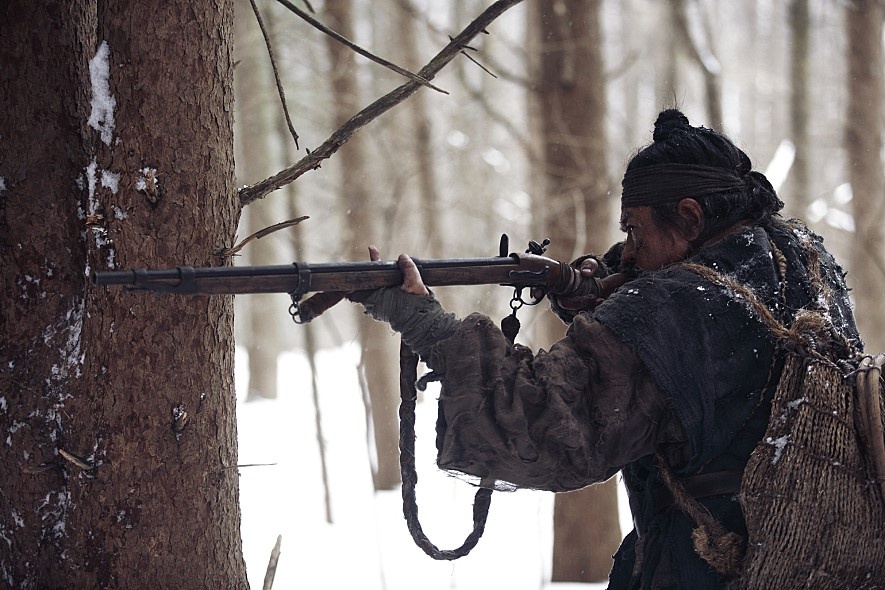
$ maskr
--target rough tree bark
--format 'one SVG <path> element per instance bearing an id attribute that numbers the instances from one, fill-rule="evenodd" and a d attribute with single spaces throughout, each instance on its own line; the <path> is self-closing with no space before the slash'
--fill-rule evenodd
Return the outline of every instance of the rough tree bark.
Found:
<path id="1" fill-rule="evenodd" d="M 885 314 L 881 308 L 885 290 L 885 227 L 881 221 L 885 212 L 885 175 L 882 158 L 883 108 L 885 93 L 883 82 L 883 5 L 879 0 L 853 0 L 845 5 L 848 46 L 848 108 L 845 137 L 849 178 L 853 191 L 853 205 L 856 228 L 852 256 L 853 294 L 855 299 L 859 326 L 869 351 L 876 352 L 885 350 Z"/>
<path id="2" fill-rule="evenodd" d="M 232 7 L 230 1 L 117 3 L 76 0 L 44 3 L 16 1 L 0 4 L 0 99 L 5 109 L 0 121 L 0 310 L 0 428 L 4 439 L 0 463 L 0 585 L 28 588 L 243 587 L 247 586 L 240 544 L 236 431 L 234 419 L 232 312 L 231 298 L 164 298 L 90 286 L 89 271 L 123 267 L 218 264 L 214 251 L 232 241 L 239 211 L 233 177 L 231 50 Z"/>
<path id="3" fill-rule="evenodd" d="M 589 251 L 602 252 L 607 248 L 611 211 L 608 195 L 609 184 L 606 172 L 606 143 L 604 130 L 605 90 L 599 0 L 568 0 L 556 3 L 536 2 L 534 20 L 540 31 L 540 68 L 536 90 L 544 155 L 544 197 L 535 208 L 543 214 L 543 235 L 555 237 L 548 254 L 554 258 L 570 260 L 577 254 Z M 592 582 L 606 579 L 611 568 L 613 554 L 621 540 L 615 482 L 556 496 L 554 510 L 553 581 Z M 563 324 L 551 315 L 543 325 L 544 342 L 560 339 L 564 332 Z"/>

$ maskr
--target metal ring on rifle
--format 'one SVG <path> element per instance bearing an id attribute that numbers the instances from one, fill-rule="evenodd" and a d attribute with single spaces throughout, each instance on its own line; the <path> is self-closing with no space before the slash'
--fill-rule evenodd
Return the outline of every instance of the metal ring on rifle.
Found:
<path id="1" fill-rule="evenodd" d="M 300 314 L 301 312 L 299 303 L 295 300 L 295 295 L 292 295 L 293 299 L 292 303 L 289 307 L 288 311 L 294 323 L 299 324 L 304 324 L 305 322 L 301 319 Z"/>
<path id="2" fill-rule="evenodd" d="M 523 287 L 518 287 L 514 289 L 514 293 L 509 303 L 511 310 L 515 312 L 520 309 L 523 305 L 527 305 L 526 304 L 521 295 Z"/>

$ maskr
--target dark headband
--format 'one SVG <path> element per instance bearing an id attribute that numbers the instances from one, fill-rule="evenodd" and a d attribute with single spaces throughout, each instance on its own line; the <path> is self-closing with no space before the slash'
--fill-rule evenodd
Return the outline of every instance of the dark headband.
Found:
<path id="1" fill-rule="evenodd" d="M 698 198 L 713 194 L 741 189 L 744 185 L 744 181 L 736 171 L 715 167 L 685 164 L 665 164 L 641 167 L 631 170 L 626 173 L 622 182 L 622 206 L 656 205 L 676 202 L 684 198 Z"/>

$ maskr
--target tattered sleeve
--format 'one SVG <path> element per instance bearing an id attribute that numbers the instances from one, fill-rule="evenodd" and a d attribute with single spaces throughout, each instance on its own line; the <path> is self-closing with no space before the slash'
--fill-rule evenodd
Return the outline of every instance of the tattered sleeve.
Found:
<path id="1" fill-rule="evenodd" d="M 606 328 L 584 313 L 575 318 L 565 337 L 546 351 L 534 355 L 524 346 L 510 344 L 496 326 L 486 317 L 475 313 L 462 321 L 453 335 L 435 344 L 427 362 L 442 378 L 438 440 L 440 468 L 480 477 L 484 482 L 555 491 L 573 490 L 607 479 L 627 463 L 653 452 L 657 445 L 685 438 L 663 395 L 651 379 L 640 360 Z"/>

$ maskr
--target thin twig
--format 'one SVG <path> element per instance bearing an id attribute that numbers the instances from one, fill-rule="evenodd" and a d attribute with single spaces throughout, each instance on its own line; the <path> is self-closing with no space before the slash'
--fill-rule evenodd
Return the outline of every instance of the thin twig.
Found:
<path id="1" fill-rule="evenodd" d="M 273 176 L 251 186 L 245 187 L 239 190 L 240 205 L 243 207 L 291 182 L 306 172 L 320 167 L 322 161 L 330 157 L 360 129 L 416 92 L 421 86 L 418 82 L 409 81 L 371 104 L 355 115 L 334 132 L 323 144 L 296 163 Z M 498 0 L 488 8 L 458 35 L 423 68 L 418 72 L 422 78 L 430 80 L 460 53 L 462 48 L 474 37 L 484 31 L 486 27 L 507 10 L 523 0 Z"/>
<path id="2" fill-rule="evenodd" d="M 449 93 L 431 84 L 428 79 L 413 73 L 371 53 L 360 47 L 338 33 L 330 29 L 305 12 L 295 6 L 287 0 L 276 0 L 278 2 L 304 20 L 325 34 L 340 42 L 360 55 L 420 84 L 447 95 Z"/>
<path id="3" fill-rule="evenodd" d="M 480 68 L 485 72 L 490 75 L 494 78 L 498 79 L 498 76 L 493 73 L 487 68 L 481 64 L 479 62 L 464 51 L 461 51 L 461 54 Z"/>
<path id="4" fill-rule="evenodd" d="M 295 144 L 297 150 L 299 148 L 299 138 L 291 120 L 286 101 L 285 94 L 276 64 L 271 42 L 255 0 L 250 0 L 251 5 L 266 45 L 275 81 L 285 117 L 286 122 Z"/>
<path id="5" fill-rule="evenodd" d="M 413 18 L 420 21 L 428 30 L 435 34 L 447 36 L 451 40 L 451 35 L 446 33 L 444 29 L 436 25 L 422 13 L 417 10 L 412 4 L 410 0 L 395 0 L 396 4 L 404 11 Z M 493 62 L 488 69 L 493 70 L 498 73 L 493 77 L 516 84 L 524 88 L 530 88 L 532 85 L 530 80 L 524 76 L 517 75 L 503 67 L 502 64 L 494 62 L 493 56 L 489 55 L 485 55 L 484 60 Z M 508 54 L 520 53 L 523 58 L 527 59 L 527 55 L 522 51 L 523 47 L 508 43 L 505 38 L 502 42 Z M 471 46 L 465 46 L 464 49 L 477 50 Z M 487 30 L 482 32 L 487 34 Z"/>
<path id="6" fill-rule="evenodd" d="M 219 471 L 220 471 L 250 467 L 255 467 L 276 466 L 278 463 L 254 463 L 250 464 L 239 464 L 227 466 L 223 466 Z"/>
<path id="7" fill-rule="evenodd" d="M 228 259 L 236 254 L 241 250 L 249 243 L 254 240 L 263 238 L 272 233 L 298 224 L 303 221 L 309 219 L 309 216 L 303 216 L 278 223 L 262 229 L 247 237 L 234 247 L 223 249 L 217 254 Z"/>
<path id="8" fill-rule="evenodd" d="M 70 453 L 63 449 L 59 448 L 58 450 L 58 454 L 68 461 L 72 463 L 81 469 L 86 471 L 91 470 L 95 467 L 94 466 L 84 461 L 78 457 Z"/>
<path id="9" fill-rule="evenodd" d="M 461 54 L 480 68 L 485 72 L 495 78 L 499 77 L 493 73 L 487 68 L 481 64 L 475 59 L 468 54 L 465 50 L 477 51 L 476 48 L 466 45 L 462 49 Z M 451 42 L 453 39 L 450 35 L 449 38 Z M 487 31 L 482 31 L 487 34 Z"/>

